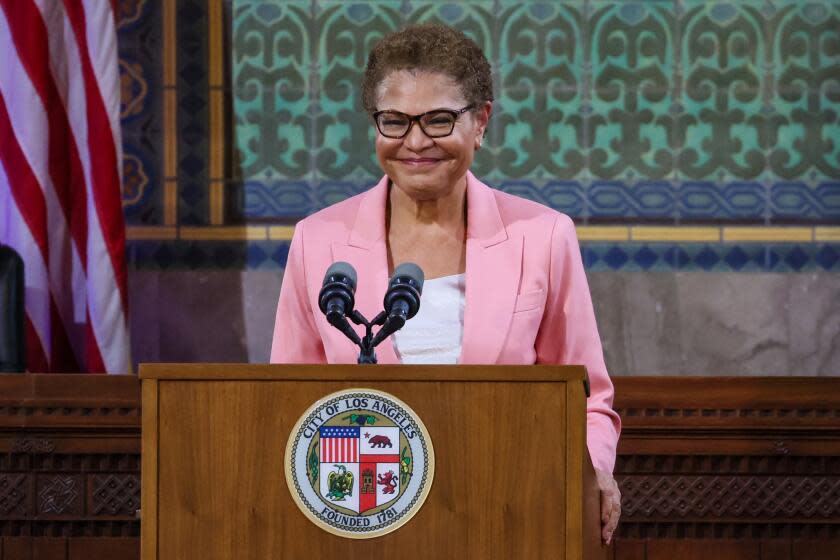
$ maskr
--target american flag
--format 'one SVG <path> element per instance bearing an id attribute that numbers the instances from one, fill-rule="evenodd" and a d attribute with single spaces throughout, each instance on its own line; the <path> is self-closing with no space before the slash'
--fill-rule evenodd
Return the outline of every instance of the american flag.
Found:
<path id="1" fill-rule="evenodd" d="M 320 462 L 327 462 L 346 463 L 359 461 L 359 443 L 360 427 L 330 427 L 320 427 Z"/>
<path id="2" fill-rule="evenodd" d="M 25 289 L 27 370 L 38 372 L 88 371 L 126 374 L 130 371 L 124 226 L 120 182 L 121 141 L 120 134 L 120 82 L 118 66 L 114 0 L 0 0 L 0 242 L 13 247 L 25 262 Z"/>

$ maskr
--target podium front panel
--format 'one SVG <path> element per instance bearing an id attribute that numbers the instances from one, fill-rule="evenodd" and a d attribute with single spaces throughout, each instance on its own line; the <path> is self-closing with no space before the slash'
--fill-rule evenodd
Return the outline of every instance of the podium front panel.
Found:
<path id="1" fill-rule="evenodd" d="M 299 378 L 286 368 L 284 375 L 230 378 L 223 375 L 191 378 L 144 378 L 144 414 L 153 413 L 157 422 L 143 422 L 157 434 L 144 434 L 144 454 L 153 452 L 155 472 L 144 473 L 143 557 L 147 559 L 298 558 L 558 558 L 579 556 L 580 533 L 569 539 L 568 531 L 579 531 L 582 513 L 579 459 L 584 451 L 585 424 L 582 399 L 572 395 L 582 387 L 580 380 L 556 375 L 551 379 L 501 381 L 476 375 L 474 379 L 414 379 L 399 367 L 373 369 L 385 380 Z M 366 540 L 353 540 L 330 534 L 309 521 L 295 504 L 286 483 L 284 457 L 288 435 L 301 414 L 317 400 L 338 390 L 362 387 L 389 392 L 409 405 L 425 423 L 436 451 L 435 479 L 425 504 L 409 522 L 390 534 Z M 147 521 L 157 526 L 153 535 Z M 570 393 L 577 402 L 570 408 Z M 156 502 L 147 509 L 147 500 Z"/>

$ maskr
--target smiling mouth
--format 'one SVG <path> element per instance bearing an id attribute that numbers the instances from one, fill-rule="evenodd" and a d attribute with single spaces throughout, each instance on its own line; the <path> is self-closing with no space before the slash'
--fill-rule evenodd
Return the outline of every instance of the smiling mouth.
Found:
<path id="1" fill-rule="evenodd" d="M 427 166 L 432 165 L 438 163 L 442 161 L 441 159 L 433 158 L 408 158 L 404 159 L 398 159 L 397 161 L 405 165 L 414 167 L 419 166 Z"/>

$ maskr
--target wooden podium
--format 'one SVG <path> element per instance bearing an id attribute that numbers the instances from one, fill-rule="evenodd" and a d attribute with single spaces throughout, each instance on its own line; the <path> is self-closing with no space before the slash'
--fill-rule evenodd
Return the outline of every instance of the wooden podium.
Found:
<path id="1" fill-rule="evenodd" d="M 142 381 L 142 498 L 141 553 L 143 560 L 280 559 L 366 559 L 378 558 L 423 559 L 595 559 L 607 556 L 600 539 L 599 495 L 585 443 L 584 367 L 574 366 L 369 366 L 144 364 L 139 367 Z M 415 517 L 392 533 L 365 541 L 331 535 L 308 520 L 294 503 L 286 483 L 284 461 L 287 438 L 300 415 L 316 401 L 338 390 L 361 387 L 389 392 L 410 406 L 426 425 L 435 449 L 435 477 L 427 500 Z"/>

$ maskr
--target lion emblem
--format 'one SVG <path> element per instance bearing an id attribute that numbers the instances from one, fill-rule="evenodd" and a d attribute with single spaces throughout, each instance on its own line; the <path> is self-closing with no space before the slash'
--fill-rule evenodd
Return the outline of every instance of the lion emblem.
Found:
<path id="1" fill-rule="evenodd" d="M 393 471 L 389 471 L 384 475 L 381 474 L 377 476 L 377 484 L 384 486 L 383 491 L 384 494 L 394 494 L 397 486 L 397 481 L 395 473 Z"/>

